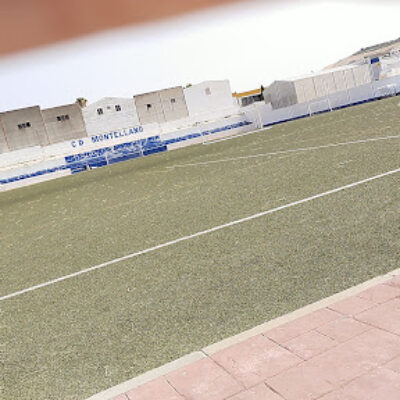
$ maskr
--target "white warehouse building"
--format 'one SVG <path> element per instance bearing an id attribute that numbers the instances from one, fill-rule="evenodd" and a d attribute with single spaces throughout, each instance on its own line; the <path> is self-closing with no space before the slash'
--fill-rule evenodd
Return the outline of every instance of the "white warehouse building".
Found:
<path id="1" fill-rule="evenodd" d="M 235 104 L 230 85 L 229 80 L 215 80 L 213 81 L 205 81 L 185 88 L 184 93 L 189 114 L 189 117 L 200 121 L 210 119 L 219 118 L 234 114 L 238 112 L 238 106 Z"/>
<path id="2" fill-rule="evenodd" d="M 326 97 L 335 93 L 345 91 L 360 86 L 371 83 L 373 80 L 370 63 L 360 65 L 348 65 L 334 69 L 322 71 L 317 73 L 280 81 L 276 81 L 269 86 L 264 93 L 266 103 L 270 102 L 273 109 L 278 109 L 297 104 L 312 102 L 317 99 Z"/>
<path id="3" fill-rule="evenodd" d="M 180 86 L 137 95 L 132 98 L 121 98 L 107 97 L 99 100 L 83 108 L 82 111 L 88 136 L 97 135 L 136 127 L 140 125 L 145 126 L 156 134 L 189 127 L 205 121 L 211 121 L 237 114 L 239 107 L 234 103 L 229 80 L 208 81 L 193 85 L 184 89 Z"/>
<path id="4" fill-rule="evenodd" d="M 181 86 L 179 86 L 142 94 L 134 96 L 134 101 L 141 125 L 156 123 L 162 124 L 182 119 L 188 117 L 188 112 L 184 95 L 183 90 Z"/>
<path id="5" fill-rule="evenodd" d="M 388 78 L 400 75 L 400 52 L 396 53 L 394 53 L 388 56 L 384 57 L 381 58 L 380 61 L 382 68 L 381 78 Z"/>
<path id="6" fill-rule="evenodd" d="M 85 122 L 87 134 L 89 136 L 116 131 L 136 126 L 140 124 L 138 116 L 133 98 L 122 98 L 106 97 L 95 102 L 87 106 L 82 109 L 83 117 Z"/>

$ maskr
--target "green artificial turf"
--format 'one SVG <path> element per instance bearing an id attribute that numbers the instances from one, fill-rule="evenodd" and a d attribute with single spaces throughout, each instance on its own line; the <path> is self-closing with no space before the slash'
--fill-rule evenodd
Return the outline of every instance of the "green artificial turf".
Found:
<path id="1" fill-rule="evenodd" d="M 82 399 L 176 358 L 400 266 L 400 174 L 396 174 L 325 197 L 177 244 L 21 295 L 1 302 L 1 373 L 4 399 L 63 400 Z M 209 145 L 200 145 L 95 170 L 49 182 L 0 194 L 0 260 L 1 296 L 144 249 L 332 189 L 400 167 L 400 138 L 270 155 L 275 152 L 381 137 L 400 135 L 400 99 L 394 98 L 276 126 L 266 131 Z M 183 164 L 210 162 L 214 163 L 182 167 Z"/>

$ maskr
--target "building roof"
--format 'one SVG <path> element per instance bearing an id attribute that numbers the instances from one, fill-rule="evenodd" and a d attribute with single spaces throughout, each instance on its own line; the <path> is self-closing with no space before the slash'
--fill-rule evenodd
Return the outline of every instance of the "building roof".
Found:
<path id="1" fill-rule="evenodd" d="M 89 103 L 82 109 L 89 109 L 94 108 L 100 105 L 103 105 L 108 103 L 115 104 L 118 102 L 124 103 L 131 102 L 133 103 L 133 97 L 129 98 L 123 97 L 104 97 L 102 98 L 97 100 L 91 103 Z"/>
<path id="2" fill-rule="evenodd" d="M 235 92 L 231 95 L 236 98 L 240 98 L 252 96 L 259 95 L 261 94 L 261 88 L 257 88 L 259 89 L 256 89 L 244 92 Z"/>
<path id="3" fill-rule="evenodd" d="M 350 70 L 365 64 L 349 64 L 351 65 L 346 65 L 330 69 L 313 72 L 293 77 L 284 79 L 280 79 L 276 81 L 278 81 L 291 82 L 303 79 L 310 78 L 318 76 L 325 75 L 335 72 L 349 70 Z"/>
<path id="4" fill-rule="evenodd" d="M 183 87 L 181 86 L 172 86 L 174 87 L 170 87 L 161 89 L 148 92 L 136 94 L 133 96 L 134 98 L 148 95 L 157 93 L 169 91 L 170 90 L 179 89 L 183 90 Z"/>
<path id="5" fill-rule="evenodd" d="M 1 111 L 0 114 L 4 114 L 18 112 L 23 112 L 25 110 L 29 110 L 36 109 L 40 110 L 40 106 L 38 105 L 32 105 L 34 106 L 29 106 L 16 109 L 10 110 Z"/>
<path id="6" fill-rule="evenodd" d="M 59 109 L 67 108 L 72 106 L 74 107 L 76 106 L 80 108 L 79 104 L 75 102 L 76 103 L 70 103 L 57 106 L 44 108 L 40 109 L 43 111 Z"/>

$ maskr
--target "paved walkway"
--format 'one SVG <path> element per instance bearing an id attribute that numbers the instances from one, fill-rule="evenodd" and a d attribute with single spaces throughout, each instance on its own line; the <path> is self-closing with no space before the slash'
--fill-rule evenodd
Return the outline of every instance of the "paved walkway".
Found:
<path id="1" fill-rule="evenodd" d="M 116 396 L 113 400 L 337 400 L 400 400 L 400 274 L 377 284 L 369 285 L 367 289 L 329 305 L 229 346 L 226 342 L 203 350 L 201 359 L 160 376 L 156 379 Z"/>

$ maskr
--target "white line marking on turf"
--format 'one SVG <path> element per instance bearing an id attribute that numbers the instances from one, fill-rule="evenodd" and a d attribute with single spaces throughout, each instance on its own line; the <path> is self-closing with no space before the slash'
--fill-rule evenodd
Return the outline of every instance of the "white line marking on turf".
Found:
<path id="1" fill-rule="evenodd" d="M 243 218 L 226 223 L 221 225 L 170 241 L 118 258 L 69 274 L 22 290 L 0 297 L 0 301 L 12 298 L 53 284 L 109 266 L 142 255 L 191 239 L 211 233 L 236 225 L 256 219 L 270 214 L 320 198 L 348 189 L 391 175 L 395 174 L 400 172 L 400 168 L 380 174 L 355 182 L 321 193 L 287 204 Z"/>
<path id="2" fill-rule="evenodd" d="M 235 161 L 249 159 L 253 158 L 266 157 L 275 155 L 279 155 L 291 153 L 309 151 L 326 148 L 343 146 L 348 145 L 365 143 L 386 140 L 395 139 L 399 139 L 400 135 L 395 136 L 389 136 L 372 138 L 346 142 L 333 143 L 319 146 L 311 147 L 299 148 L 267 153 L 263 153 L 251 155 L 215 160 L 194 163 L 180 164 L 165 167 L 168 169 L 181 168 L 196 166 L 209 165 L 219 163 Z"/>
<path id="3" fill-rule="evenodd" d="M 262 132 L 266 130 L 271 129 L 271 127 L 265 127 L 267 128 L 263 128 L 255 130 L 241 134 L 231 135 L 233 136 L 225 137 L 220 139 L 216 139 L 207 141 L 205 141 L 201 144 L 205 145 L 208 145 L 224 141 L 234 139 L 240 137 Z"/>

